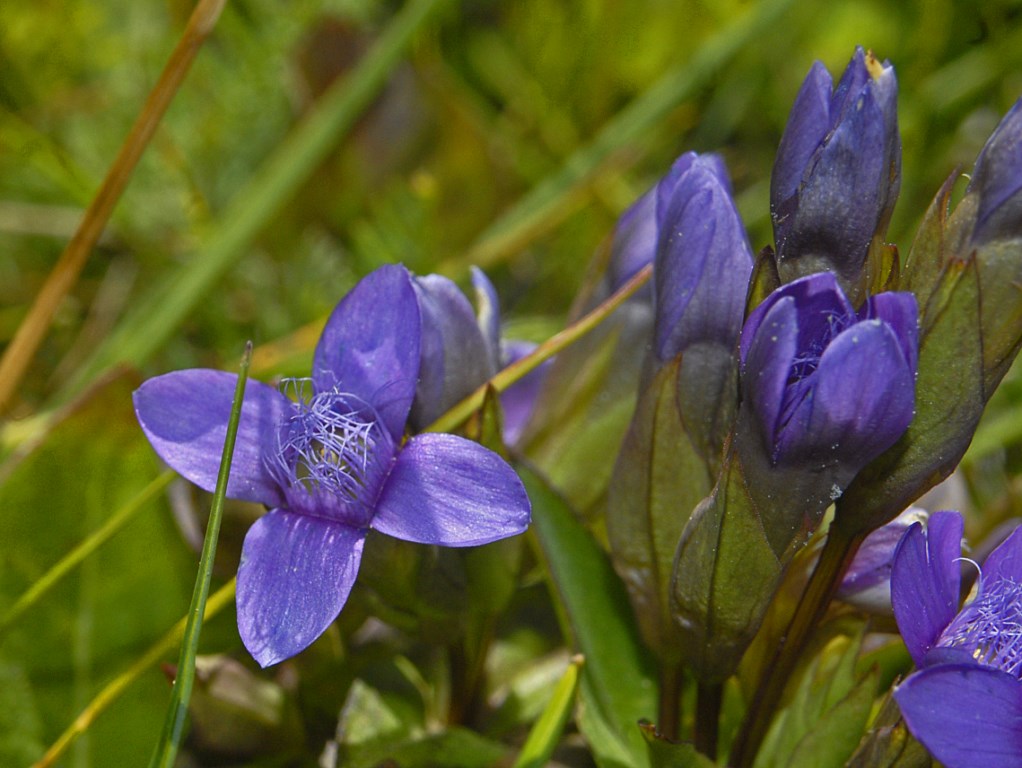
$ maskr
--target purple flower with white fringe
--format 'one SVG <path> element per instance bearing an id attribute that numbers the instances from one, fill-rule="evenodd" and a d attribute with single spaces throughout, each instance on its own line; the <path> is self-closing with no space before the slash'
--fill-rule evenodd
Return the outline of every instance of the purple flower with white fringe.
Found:
<path id="1" fill-rule="evenodd" d="M 412 542 L 449 546 L 476 546 L 521 533 L 530 521 L 530 504 L 518 476 L 499 456 L 471 441 L 447 434 L 420 434 L 402 442 L 420 367 L 421 316 L 410 274 L 401 266 L 384 266 L 364 278 L 334 310 L 317 345 L 311 379 L 289 383 L 295 401 L 276 388 L 253 381 L 247 383 L 227 496 L 262 503 L 271 510 L 253 524 L 245 539 L 237 586 L 238 625 L 242 640 L 255 659 L 264 667 L 293 656 L 318 638 L 339 614 L 355 581 L 366 536 L 371 529 Z M 157 453 L 177 472 L 208 491 L 214 488 L 236 381 L 235 375 L 211 370 L 184 370 L 149 379 L 133 395 L 139 422 Z"/>
<path id="2" fill-rule="evenodd" d="M 904 642 L 919 669 L 896 688 L 894 694 L 910 731 L 948 768 L 1008 768 L 1018 765 L 1022 749 L 1022 528 L 1017 529 L 983 562 L 974 598 L 959 612 L 963 520 L 957 512 L 933 513 L 926 529 L 914 524 L 902 539 L 895 556 L 891 582 L 893 609 Z"/>

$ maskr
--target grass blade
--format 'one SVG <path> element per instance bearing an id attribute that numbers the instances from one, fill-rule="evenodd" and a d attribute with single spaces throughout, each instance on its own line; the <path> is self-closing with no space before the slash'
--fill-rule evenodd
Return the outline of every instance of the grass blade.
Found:
<path id="1" fill-rule="evenodd" d="M 351 75 L 338 81 L 324 94 L 312 112 L 302 120 L 236 196 L 198 254 L 171 279 L 147 297 L 143 297 L 73 379 L 63 399 L 119 362 L 139 366 L 158 350 L 230 268 L 246 254 L 251 243 L 347 133 L 382 88 L 414 36 L 444 0 L 411 0 L 395 18 Z"/>
<path id="2" fill-rule="evenodd" d="M 0 360 L 0 414 L 5 411 L 44 336 L 61 301 L 75 283 L 89 255 L 104 229 L 139 160 L 189 69 L 194 57 L 216 24 L 226 0 L 199 0 L 180 39 L 102 184 L 84 215 L 74 236 L 64 250 Z"/>
<path id="3" fill-rule="evenodd" d="M 198 573 L 183 638 L 171 700 L 161 739 L 150 762 L 151 768 L 173 768 L 188 709 L 188 705 L 195 676 L 195 661 L 209 589 L 229 476 L 252 352 L 252 343 L 248 342 L 241 364 L 226 434 L 224 447 L 200 561 Z"/>

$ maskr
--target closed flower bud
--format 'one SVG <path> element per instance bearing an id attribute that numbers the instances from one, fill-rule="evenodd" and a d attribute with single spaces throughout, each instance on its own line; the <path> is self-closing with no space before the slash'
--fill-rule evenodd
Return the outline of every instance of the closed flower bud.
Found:
<path id="1" fill-rule="evenodd" d="M 796 99 L 777 153 L 771 181 L 771 208 L 780 274 L 785 282 L 824 269 L 837 273 L 845 290 L 856 294 L 871 242 L 883 239 L 900 186 L 901 151 L 896 112 L 897 84 L 892 66 L 858 47 L 836 88 L 824 66 L 817 61 L 810 71 Z"/>
<path id="2" fill-rule="evenodd" d="M 657 215 L 659 235 L 655 264 L 656 309 L 654 351 L 660 362 L 668 361 L 695 343 L 711 341 L 732 349 L 740 329 L 753 258 L 744 228 L 731 197 L 726 171 L 719 156 L 686 153 L 677 160 L 669 173 L 657 186 Z"/>

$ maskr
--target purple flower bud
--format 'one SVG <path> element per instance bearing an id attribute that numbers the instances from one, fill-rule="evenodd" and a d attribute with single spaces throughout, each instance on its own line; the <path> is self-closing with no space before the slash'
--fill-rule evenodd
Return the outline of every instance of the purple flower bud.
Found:
<path id="1" fill-rule="evenodd" d="M 661 362 L 672 359 L 691 345 L 701 342 L 717 343 L 729 348 L 734 346 L 740 330 L 753 257 L 742 222 L 732 200 L 726 171 L 720 157 L 689 152 L 681 156 L 657 188 L 657 218 L 659 229 L 654 275 L 656 303 L 654 352 Z"/>
<path id="2" fill-rule="evenodd" d="M 1020 99 L 1005 116 L 987 142 L 977 160 L 968 191 L 979 194 L 979 208 L 971 240 L 976 246 L 1000 239 L 1013 239 L 1022 236 L 1022 99 Z"/>
<path id="3" fill-rule="evenodd" d="M 653 262 L 656 250 L 659 228 L 656 215 L 657 209 L 657 187 L 655 186 L 638 199 L 622 214 L 617 223 L 612 240 L 610 262 L 608 266 L 608 276 L 610 292 L 615 292 L 646 265 Z"/>
<path id="4" fill-rule="evenodd" d="M 917 304 L 911 293 L 885 293 L 872 297 L 857 314 L 830 273 L 820 273 L 794 281 L 776 290 L 750 314 L 742 332 L 741 351 L 743 407 L 748 407 L 759 429 L 762 446 L 773 466 L 839 466 L 847 479 L 894 443 L 911 423 L 914 407 L 914 385 L 917 362 Z"/>
<path id="5" fill-rule="evenodd" d="M 855 53 L 833 93 L 831 76 L 819 61 L 813 65 L 795 101 L 777 153 L 771 181 L 771 209 L 780 273 L 785 281 L 821 270 L 835 270 L 846 288 L 856 283 L 873 237 L 883 238 L 899 190 L 901 151 L 896 112 L 897 84 L 892 66 L 880 62 L 860 47 Z"/>

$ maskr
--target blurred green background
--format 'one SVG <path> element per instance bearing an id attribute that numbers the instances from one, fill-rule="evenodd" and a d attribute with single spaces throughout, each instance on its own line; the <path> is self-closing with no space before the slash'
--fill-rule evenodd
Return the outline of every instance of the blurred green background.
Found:
<path id="1" fill-rule="evenodd" d="M 1022 2 L 957 0 L 877 1 L 609 0 L 409 3 L 421 16 L 395 38 L 402 3 L 365 0 L 230 0 L 140 164 L 99 246 L 58 312 L 0 434 L 0 609 L 5 609 L 59 557 L 155 476 L 158 464 L 134 424 L 129 395 L 136 378 L 190 366 L 233 367 L 247 338 L 255 339 L 257 375 L 306 369 L 316 333 L 293 333 L 322 319 L 357 278 L 381 263 L 401 261 L 420 274 L 440 270 L 466 287 L 470 264 L 483 264 L 498 286 L 512 335 L 540 340 L 561 326 L 591 259 L 623 210 L 688 149 L 723 153 L 755 249 L 771 243 L 767 195 L 771 162 L 792 101 L 813 59 L 821 59 L 837 78 L 858 43 L 896 65 L 904 158 L 901 197 L 888 235 L 905 251 L 932 194 L 956 166 L 969 167 L 999 118 L 1022 93 Z M 11 339 L 108 168 L 183 28 L 193 5 L 182 0 L 9 0 L 0 4 L 0 346 Z M 22 765 L 39 756 L 110 676 L 123 669 L 184 613 L 194 573 L 194 557 L 161 501 L 0 637 L 0 765 Z M 149 752 L 166 707 L 166 682 L 154 671 L 80 741 L 67 765 L 132 765 Z M 333 127 L 312 140 L 303 127 L 361 87 L 368 104 L 350 111 L 350 130 Z M 75 413 L 50 431 L 37 418 L 70 401 L 120 361 L 133 370 L 80 401 Z M 232 616 L 208 626 L 206 645 L 217 650 L 238 648 Z M 378 66 L 379 88 L 365 67 L 382 39 L 395 62 Z M 1004 485 L 984 479 L 991 499 Z"/>

